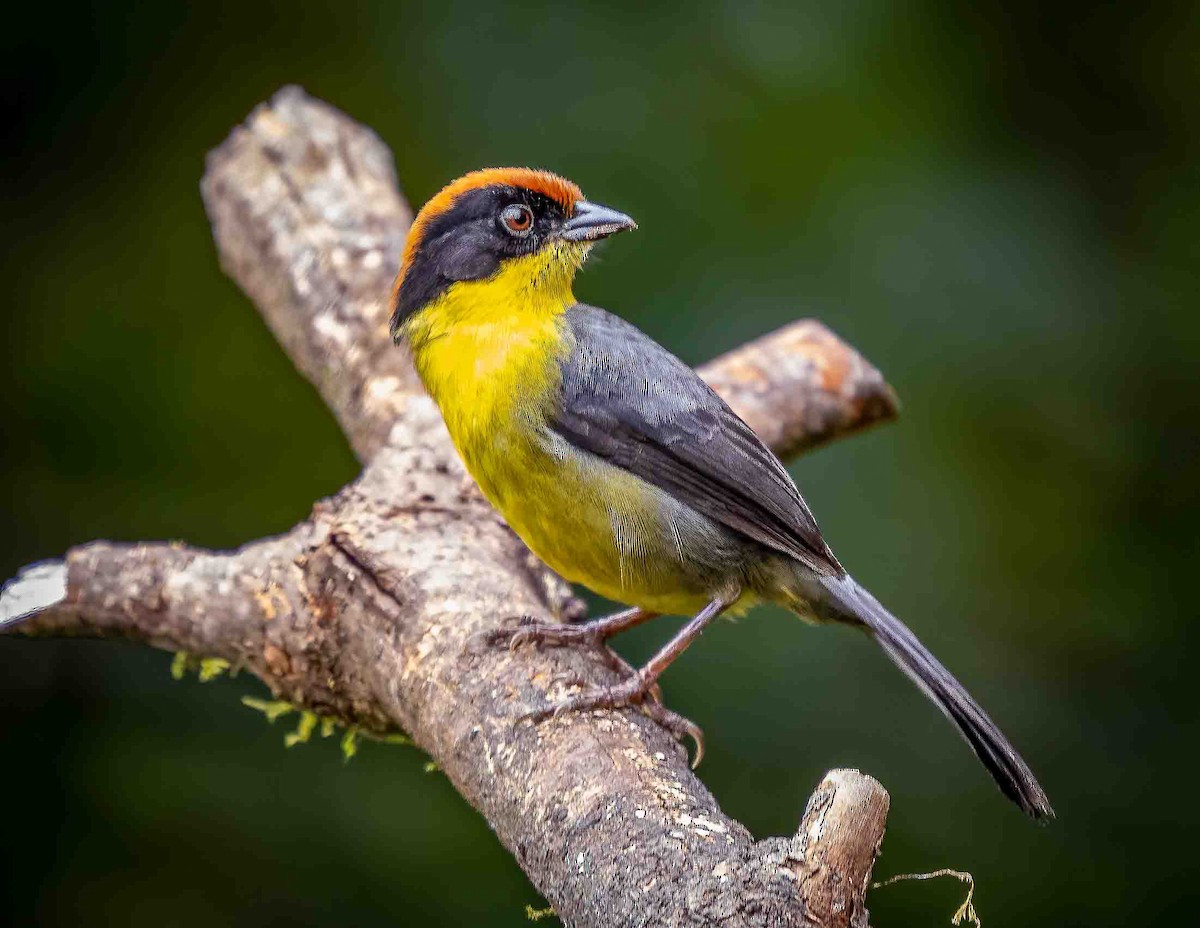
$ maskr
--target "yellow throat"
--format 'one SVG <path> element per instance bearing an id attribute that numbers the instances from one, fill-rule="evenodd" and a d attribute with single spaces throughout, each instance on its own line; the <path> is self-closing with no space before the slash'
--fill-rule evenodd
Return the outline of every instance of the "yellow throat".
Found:
<path id="1" fill-rule="evenodd" d="M 572 290 L 573 278 L 587 256 L 587 245 L 559 242 L 529 256 L 504 261 L 499 271 L 485 280 L 457 282 L 406 322 L 403 330 L 412 350 L 415 366 L 428 392 L 439 405 L 451 435 L 466 464 L 490 499 L 494 496 L 489 464 L 494 455 L 518 450 L 512 444 L 521 435 L 515 424 L 543 414 L 557 390 L 559 360 L 569 347 L 557 319 L 576 302 Z"/>

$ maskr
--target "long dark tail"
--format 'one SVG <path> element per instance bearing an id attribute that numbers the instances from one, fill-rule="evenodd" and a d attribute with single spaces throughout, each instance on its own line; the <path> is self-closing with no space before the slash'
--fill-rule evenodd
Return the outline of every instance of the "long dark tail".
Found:
<path id="1" fill-rule="evenodd" d="M 905 625 L 892 615 L 866 590 L 848 576 L 822 580 L 829 599 L 817 611 L 833 613 L 828 617 L 863 625 L 876 639 L 890 658 L 942 711 L 955 725 L 1003 792 L 1027 814 L 1036 819 L 1051 819 L 1054 814 L 1046 796 L 1030 769 L 998 728 L 964 688 L 921 643 Z"/>

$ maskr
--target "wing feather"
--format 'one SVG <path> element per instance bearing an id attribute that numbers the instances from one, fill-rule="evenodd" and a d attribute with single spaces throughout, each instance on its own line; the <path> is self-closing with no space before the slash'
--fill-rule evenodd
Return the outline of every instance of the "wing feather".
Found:
<path id="1" fill-rule="evenodd" d="M 822 538 L 815 519 L 783 466 L 755 434 L 692 369 L 629 323 L 595 307 L 577 304 L 564 316 L 574 346 L 562 363 L 562 400 L 550 427 L 573 446 L 595 455 L 664 490 L 706 516 L 751 539 L 799 560 L 821 575 L 839 575 L 845 573 Z"/>

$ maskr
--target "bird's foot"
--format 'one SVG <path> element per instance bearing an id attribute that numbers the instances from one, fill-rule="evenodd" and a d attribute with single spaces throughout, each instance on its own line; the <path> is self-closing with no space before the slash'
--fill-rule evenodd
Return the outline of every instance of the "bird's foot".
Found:
<path id="1" fill-rule="evenodd" d="M 634 706 L 667 730 L 680 742 L 690 738 L 696 746 L 692 767 L 699 764 L 704 752 L 704 735 L 699 726 L 664 705 L 656 674 L 647 669 L 636 670 L 603 643 L 614 634 L 654 616 L 650 613 L 632 609 L 610 616 L 575 625 L 540 622 L 529 616 L 510 617 L 506 627 L 487 632 L 485 640 L 488 645 L 512 650 L 526 644 L 560 647 L 574 645 L 593 646 L 609 667 L 622 677 L 621 682 L 609 687 L 591 688 L 543 709 L 526 714 L 522 718 L 536 722 L 568 712 Z M 581 680 L 574 685 L 585 686 Z"/>
<path id="2" fill-rule="evenodd" d="M 490 646 L 514 650 L 526 644 L 560 647 L 579 645 L 595 647 L 597 652 L 608 666 L 622 676 L 630 675 L 635 671 L 612 650 L 604 646 L 604 642 L 613 634 L 612 623 L 603 619 L 574 625 L 540 622 L 528 615 L 514 616 L 509 620 L 510 626 L 488 632 L 484 640 Z"/>
<path id="3" fill-rule="evenodd" d="M 524 615 L 515 617 L 517 623 L 510 627 L 496 629 L 487 633 L 485 641 L 492 647 L 504 647 L 514 650 L 525 644 L 545 644 L 551 646 L 565 646 L 573 644 L 599 644 L 605 639 L 600 629 L 589 627 L 589 624 L 568 624 L 539 622 L 531 616 Z"/>
<path id="4" fill-rule="evenodd" d="M 534 723 L 572 712 L 581 712 L 598 709 L 615 709 L 636 706 L 647 716 L 670 732 L 678 742 L 690 738 L 696 747 L 691 766 L 694 770 L 704 755 L 704 734 L 700 727 L 685 717 L 667 708 L 662 701 L 662 694 L 655 679 L 642 671 L 634 671 L 621 659 L 620 664 L 630 675 L 616 685 L 591 688 L 523 716 Z"/>

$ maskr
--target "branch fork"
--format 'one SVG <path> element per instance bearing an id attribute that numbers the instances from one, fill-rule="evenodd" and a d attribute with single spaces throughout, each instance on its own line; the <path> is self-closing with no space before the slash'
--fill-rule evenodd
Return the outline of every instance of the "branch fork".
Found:
<path id="1" fill-rule="evenodd" d="M 724 815 L 668 732 L 636 709 L 565 714 L 536 724 L 517 721 L 523 707 L 543 705 L 569 680 L 600 687 L 618 680 L 617 671 L 592 648 L 506 649 L 479 646 L 504 615 L 523 614 L 551 622 L 580 612 L 569 587 L 537 561 L 484 500 L 464 472 L 432 402 L 422 393 L 407 357 L 387 338 L 385 300 L 411 214 L 399 191 L 388 150 L 372 132 L 297 88 L 284 88 L 210 154 L 201 187 L 223 268 L 244 288 L 297 366 L 319 389 L 365 468 L 359 477 L 290 531 L 226 553 L 171 544 L 90 543 L 23 572 L 0 594 L 0 628 L 15 634 L 117 637 L 227 661 L 260 677 L 276 697 L 369 733 L 405 732 L 426 751 L 493 829 L 566 925 L 606 928 L 647 924 L 813 926 L 866 926 L 865 894 L 884 829 L 889 796 L 875 780 L 854 770 L 834 770 L 817 786 L 795 836 L 755 841 L 742 825 Z M 877 370 L 818 322 L 800 321 L 713 361 L 700 372 L 779 455 L 791 455 L 896 415 L 896 398 Z"/>

